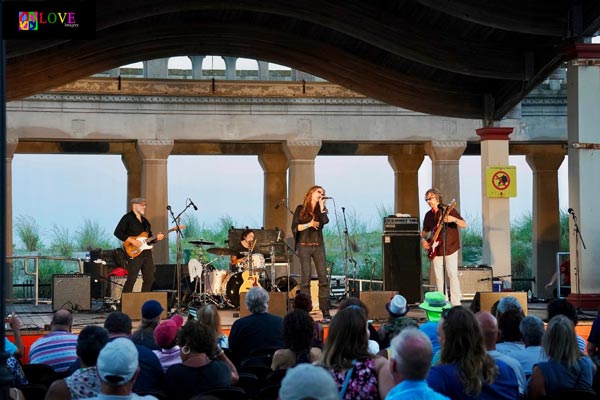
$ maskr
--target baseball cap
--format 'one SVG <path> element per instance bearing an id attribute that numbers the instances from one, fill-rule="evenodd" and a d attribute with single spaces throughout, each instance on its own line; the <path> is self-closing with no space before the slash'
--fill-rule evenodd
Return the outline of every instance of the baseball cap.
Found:
<path id="1" fill-rule="evenodd" d="M 339 397 L 338 389 L 331 373 L 322 366 L 317 366 L 307 363 L 302 363 L 288 370 L 281 383 L 279 394 L 280 400 L 298 400 L 307 398 L 311 398 L 323 400 L 337 400 Z"/>
<path id="2" fill-rule="evenodd" d="M 147 300 L 142 306 L 142 318 L 147 319 L 153 319 L 159 317 L 164 310 L 161 304 L 156 300 Z"/>
<path id="3" fill-rule="evenodd" d="M 99 354 L 96 367 L 100 378 L 103 382 L 113 386 L 121 386 L 131 381 L 138 368 L 138 352 L 133 342 L 127 338 L 116 338 L 106 344 Z"/>
<path id="4" fill-rule="evenodd" d="M 170 319 L 164 321 L 159 324 L 155 329 L 153 335 L 155 343 L 159 346 L 164 349 L 171 348 L 175 341 L 177 334 L 178 330 L 183 323 L 183 319 L 180 315 L 176 314 Z"/>

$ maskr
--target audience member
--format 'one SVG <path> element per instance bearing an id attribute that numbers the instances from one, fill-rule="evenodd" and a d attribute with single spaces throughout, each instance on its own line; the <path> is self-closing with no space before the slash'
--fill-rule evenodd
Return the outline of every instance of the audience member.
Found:
<path id="1" fill-rule="evenodd" d="M 534 366 L 528 388 L 528 395 L 530 399 L 534 400 L 552 396 L 563 390 L 574 389 L 591 390 L 593 378 L 596 368 L 592 361 L 579 350 L 573 324 L 571 320 L 565 315 L 556 315 L 549 321 L 547 329 L 542 340 L 542 346 L 548 356 L 548 361 L 541 362 Z"/>
<path id="2" fill-rule="evenodd" d="M 104 348 L 101 350 L 97 360 L 97 371 L 100 382 L 101 390 L 99 396 L 90 398 L 91 400 L 114 400 L 118 399 L 129 400 L 141 399 L 156 400 L 155 396 L 140 396 L 133 392 L 133 389 L 140 370 L 138 364 L 138 352 L 135 344 L 129 338 L 119 337 L 106 344 Z"/>
<path id="3" fill-rule="evenodd" d="M 29 355 L 29 362 L 32 364 L 43 364 L 50 365 L 57 372 L 65 372 L 77 358 L 76 350 L 77 342 L 77 335 L 71 333 L 73 319 L 71 313 L 67 310 L 62 309 L 55 312 L 51 321 L 51 332 L 36 341 L 31 345 Z"/>
<path id="4" fill-rule="evenodd" d="M 500 336 L 497 320 L 493 315 L 486 311 L 479 311 L 475 316 L 481 328 L 483 335 L 485 348 L 488 354 L 496 360 L 500 360 L 507 364 L 514 372 L 518 382 L 520 395 L 523 396 L 525 394 L 527 385 L 525 375 L 521 364 L 516 360 L 503 353 L 499 352 L 496 348 L 497 341 Z M 512 310 L 502 315 L 505 316 L 515 310 Z"/>
<path id="5" fill-rule="evenodd" d="M 312 363 L 318 361 L 321 355 L 321 349 L 311 346 L 314 330 L 314 321 L 306 311 L 300 309 L 296 309 L 287 313 L 283 320 L 283 338 L 286 348 L 277 350 L 273 355 L 271 367 L 274 371 L 280 369 L 287 369 L 301 363 Z"/>
<path id="6" fill-rule="evenodd" d="M 137 350 L 138 358 L 139 373 L 134 383 L 133 392 L 156 391 L 162 391 L 164 388 L 164 374 L 158 357 L 146 346 L 134 344 Z M 104 328 L 108 331 L 110 340 L 117 338 L 125 338 L 130 339 L 132 328 L 132 322 L 129 316 L 121 312 L 112 312 L 107 317 L 104 324 Z"/>
<path id="7" fill-rule="evenodd" d="M 217 387 L 227 387 L 231 385 L 231 373 L 226 364 L 218 360 L 211 360 L 210 356 L 214 350 L 216 339 L 214 330 L 198 321 L 188 321 L 178 332 L 177 342 L 181 349 L 182 363 L 173 365 L 166 371 L 166 395 L 172 399 L 188 399 L 193 396 L 200 394 Z"/>
<path id="8" fill-rule="evenodd" d="M 216 340 L 215 347 L 211 357 L 218 359 L 225 363 L 227 365 L 231 372 L 232 383 L 235 384 L 240 379 L 236 368 L 232 361 L 228 358 L 223 349 L 229 348 L 229 344 L 227 336 L 221 332 L 221 321 L 217 306 L 210 304 L 201 307 L 197 312 L 197 319 L 214 331 Z"/>
<path id="9" fill-rule="evenodd" d="M 391 343 L 392 353 L 389 364 L 390 371 L 395 385 L 386 396 L 386 400 L 399 400 L 403 399 L 420 400 L 442 400 L 449 398 L 436 392 L 427 385 L 426 378 L 430 369 L 432 357 L 432 349 L 430 340 L 424 333 L 417 329 L 413 328 L 407 328 L 394 337 Z"/>
<path id="10" fill-rule="evenodd" d="M 441 317 L 443 311 L 452 308 L 451 304 L 447 302 L 444 293 L 434 291 L 425 293 L 423 302 L 418 307 L 424 310 L 428 321 L 420 325 L 419 329 L 428 336 L 432 344 L 432 349 L 434 356 L 434 360 L 439 357 L 440 344 L 438 339 L 438 335 L 437 331 L 438 327 L 438 323 Z M 436 364 L 435 363 L 432 359 L 432 364 Z"/>
<path id="11" fill-rule="evenodd" d="M 367 326 L 369 335 L 368 348 L 371 353 L 375 355 L 380 351 L 379 335 L 376 329 L 369 320 Z M 361 308 L 364 312 L 367 317 L 369 313 L 367 306 L 358 298 L 354 297 L 348 297 L 340 302 L 338 309 L 342 310 L 350 306 L 355 306 Z"/>
<path id="12" fill-rule="evenodd" d="M 565 299 L 555 299 L 548 304 L 547 309 L 547 320 L 550 321 L 554 316 L 559 315 L 563 315 L 567 317 L 573 323 L 573 327 L 577 326 L 578 320 L 577 311 L 571 303 Z M 576 334 L 576 338 L 578 347 L 584 354 L 586 349 L 586 344 L 584 339 L 580 336 Z"/>
<path id="13" fill-rule="evenodd" d="M 512 296 L 505 296 L 500 299 L 497 304 L 496 313 L 492 313 L 497 319 L 500 315 L 508 310 L 515 309 L 519 311 L 524 314 L 523 309 L 520 303 L 516 297 Z"/>
<path id="14" fill-rule="evenodd" d="M 292 305 L 293 309 L 301 309 L 305 311 L 310 314 L 313 309 L 312 301 L 311 297 L 307 294 L 303 292 L 297 292 L 296 296 L 294 297 Z M 322 323 L 318 321 L 314 321 L 314 334 L 312 344 L 313 347 L 323 348 L 323 337 L 324 327 Z"/>
<path id="15" fill-rule="evenodd" d="M 5 351 L 11 356 L 13 356 L 17 359 L 21 359 L 24 354 L 24 345 L 22 340 L 21 331 L 21 322 L 19 318 L 13 313 L 8 319 L 8 323 L 13 333 L 14 343 L 5 337 Z"/>
<path id="16" fill-rule="evenodd" d="M 444 312 L 438 326 L 438 333 L 441 346 L 440 363 L 432 367 L 427 378 L 428 383 L 432 389 L 453 399 L 468 399 L 477 398 L 482 400 L 495 399 L 519 399 L 519 392 L 517 380 L 513 371 L 508 365 L 499 360 L 494 360 L 485 350 L 482 333 L 478 323 L 471 311 L 460 306 L 456 306 Z"/>
<path id="17" fill-rule="evenodd" d="M 181 363 L 180 347 L 176 344 L 177 333 L 183 323 L 183 319 L 180 315 L 176 314 L 171 318 L 162 322 L 153 330 L 154 341 L 160 348 L 160 350 L 153 350 L 154 354 L 158 357 L 164 372 L 172 365 Z"/>
<path id="18" fill-rule="evenodd" d="M 405 329 L 410 328 L 414 328 L 418 329 L 418 323 L 413 318 L 407 317 L 400 317 L 393 320 L 386 329 L 389 333 L 389 337 L 392 339 L 401 332 Z M 386 348 L 380 350 L 377 354 L 389 360 L 391 357 L 392 350 L 391 345 Z"/>
<path id="19" fill-rule="evenodd" d="M 100 382 L 98 377 L 96 365 L 99 354 L 101 350 L 109 340 L 108 333 L 104 328 L 93 325 L 89 325 L 82 330 L 79 334 L 77 342 L 77 354 L 81 368 L 68 377 L 53 382 L 49 388 L 44 400 L 71 400 L 87 398 L 100 395 Z"/>
<path id="20" fill-rule="evenodd" d="M 134 343 L 138 345 L 143 345 L 152 350 L 160 350 L 160 347 L 155 343 L 153 335 L 155 329 L 159 324 L 161 315 L 164 310 L 159 301 L 151 299 L 153 300 L 147 300 L 142 306 L 141 312 L 142 318 L 140 325 L 133 333 L 131 338 Z"/>
<path id="21" fill-rule="evenodd" d="M 282 381 L 279 391 L 279 400 L 301 400 L 308 399 L 331 400 L 338 400 L 339 398 L 337 386 L 331 374 L 325 368 L 307 363 L 303 363 L 289 369 Z"/>
<path id="22" fill-rule="evenodd" d="M 389 302 L 385 306 L 389 316 L 389 322 L 379 327 L 378 332 L 378 341 L 380 345 L 380 348 L 388 348 L 390 345 L 391 339 L 394 333 L 397 332 L 397 329 L 391 332 L 395 320 L 405 317 L 409 311 L 409 307 L 405 298 L 402 295 L 398 294 L 393 296 Z"/>
<path id="23" fill-rule="evenodd" d="M 523 350 L 525 347 L 521 337 L 519 326 L 524 316 L 523 312 L 516 309 L 508 309 L 507 311 L 498 314 L 497 323 L 500 335 L 498 344 L 497 345 L 497 351 L 504 354 L 509 354 L 514 351 Z"/>
<path id="24" fill-rule="evenodd" d="M 240 361 L 249 356 L 252 351 L 264 348 L 283 348 L 284 345 L 282 337 L 283 318 L 268 313 L 268 308 L 269 296 L 267 291 L 261 287 L 257 286 L 250 289 L 245 298 L 246 305 L 251 314 L 235 321 L 232 326 L 229 337 L 230 348 L 236 360 Z"/>
<path id="25" fill-rule="evenodd" d="M 325 343 L 321 360 L 321 364 L 330 370 L 340 391 L 340 399 L 383 399 L 394 384 L 388 366 L 388 360 L 370 353 L 368 349 L 367 315 L 362 307 L 352 305 L 337 312 L 329 326 L 329 335 Z"/>
<path id="26" fill-rule="evenodd" d="M 547 357 L 541 345 L 544 332 L 544 323 L 541 318 L 534 316 L 528 316 L 522 320 L 519 327 L 525 349 L 514 351 L 508 354 L 512 358 L 516 359 L 521 365 L 526 377 L 530 376 L 534 365 L 542 361 L 546 361 Z"/>

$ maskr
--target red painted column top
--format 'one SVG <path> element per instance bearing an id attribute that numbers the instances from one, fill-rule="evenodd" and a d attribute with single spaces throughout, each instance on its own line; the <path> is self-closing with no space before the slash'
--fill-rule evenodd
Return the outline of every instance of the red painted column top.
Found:
<path id="1" fill-rule="evenodd" d="M 477 135 L 481 136 L 481 140 L 509 140 L 509 136 L 512 134 L 514 127 L 488 127 L 486 128 L 480 128 L 476 130 Z"/>

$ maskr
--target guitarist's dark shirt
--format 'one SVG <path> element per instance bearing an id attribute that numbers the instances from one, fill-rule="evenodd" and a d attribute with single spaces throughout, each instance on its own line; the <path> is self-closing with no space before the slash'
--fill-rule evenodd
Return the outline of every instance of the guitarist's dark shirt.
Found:
<path id="1" fill-rule="evenodd" d="M 447 223 L 446 240 L 446 254 L 450 255 L 457 251 L 460 247 L 459 229 L 456 223 Z M 439 211 L 434 213 L 432 210 L 429 210 L 424 217 L 423 227 L 423 231 L 428 232 L 435 232 L 440 215 Z M 439 256 L 443 255 L 443 232 L 440 232 L 438 238 L 439 244 L 434 255 Z M 463 219 L 455 208 L 450 213 L 451 216 L 463 220 Z"/>
<path id="2" fill-rule="evenodd" d="M 142 222 L 139 221 L 133 211 L 130 211 L 122 217 L 115 229 L 114 234 L 117 238 L 123 242 L 128 238 L 132 236 L 138 237 L 142 232 L 147 232 L 149 238 L 152 236 L 151 227 L 150 223 L 146 218 L 142 216 Z"/>

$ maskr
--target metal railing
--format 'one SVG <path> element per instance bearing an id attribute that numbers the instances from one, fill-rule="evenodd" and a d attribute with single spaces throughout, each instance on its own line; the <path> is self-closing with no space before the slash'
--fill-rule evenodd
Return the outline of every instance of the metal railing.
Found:
<path id="1" fill-rule="evenodd" d="M 39 305 L 39 268 L 40 260 L 64 261 L 77 263 L 79 273 L 84 273 L 84 259 L 79 258 L 56 256 L 25 255 L 27 256 L 10 256 L 6 257 L 7 261 L 12 261 L 14 271 L 16 263 L 14 261 L 22 260 L 23 262 L 22 266 L 25 275 L 33 277 L 34 293 L 35 306 Z M 33 271 L 28 270 L 29 261 L 33 259 Z"/>

